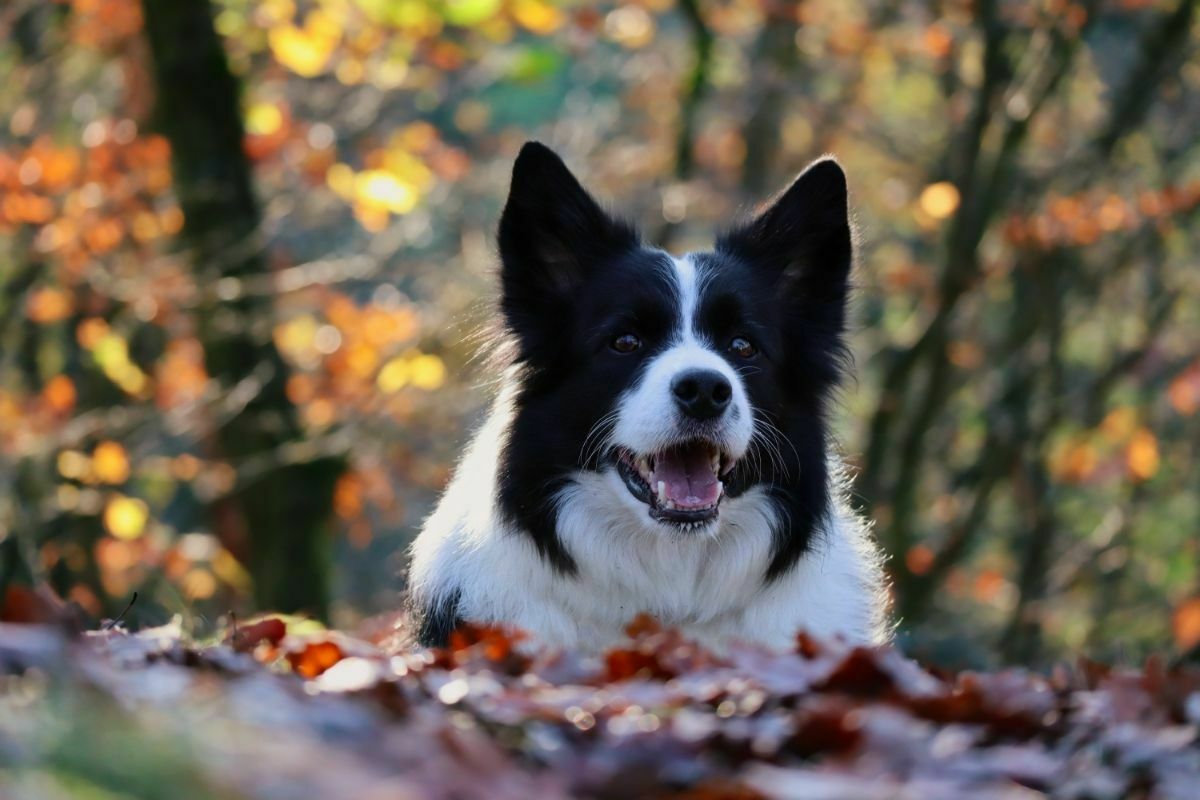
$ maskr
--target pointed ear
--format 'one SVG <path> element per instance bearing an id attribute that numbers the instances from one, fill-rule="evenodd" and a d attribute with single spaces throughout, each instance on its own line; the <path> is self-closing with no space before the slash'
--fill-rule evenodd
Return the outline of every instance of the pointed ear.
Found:
<path id="1" fill-rule="evenodd" d="M 717 242 L 717 249 L 744 259 L 752 266 L 767 272 L 780 281 L 781 289 L 790 295 L 797 294 L 808 300 L 845 301 L 852 258 L 852 237 L 848 214 L 847 186 L 843 170 L 833 158 L 823 158 L 811 164 L 768 207 L 749 222 L 727 233 Z"/>
<path id="2" fill-rule="evenodd" d="M 516 318 L 553 311 L 593 268 L 606 259 L 636 245 L 639 238 L 632 228 L 611 218 L 586 191 L 554 152 L 538 142 L 528 142 L 523 146 L 514 165 L 509 196 L 499 224 L 499 248 L 501 257 L 502 307 L 511 324 Z"/>

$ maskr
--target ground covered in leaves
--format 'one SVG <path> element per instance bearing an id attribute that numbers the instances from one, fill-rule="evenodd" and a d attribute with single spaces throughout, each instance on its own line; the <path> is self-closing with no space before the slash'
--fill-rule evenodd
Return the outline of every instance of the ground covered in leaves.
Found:
<path id="1" fill-rule="evenodd" d="M 214 643 L 192 642 L 174 626 L 132 633 L 118 628 L 77 635 L 49 626 L 0 624 L 0 798 L 504 798 L 559 797 L 814 798 L 1163 797 L 1194 798 L 1200 782 L 1200 673 L 1150 663 L 1141 671 L 1116 671 L 1088 664 L 1042 676 L 1021 671 L 934 675 L 891 649 L 858 649 L 801 638 L 794 653 L 773 654 L 747 649 L 719 658 L 647 623 L 636 626 L 628 646 L 595 659 L 569 654 L 527 656 L 503 631 L 463 630 L 445 652 L 400 648 L 385 636 L 360 639 L 271 618 L 252 622 Z"/>

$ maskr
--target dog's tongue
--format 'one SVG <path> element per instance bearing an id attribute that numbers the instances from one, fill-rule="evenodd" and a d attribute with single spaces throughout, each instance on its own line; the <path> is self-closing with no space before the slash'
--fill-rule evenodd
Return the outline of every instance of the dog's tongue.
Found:
<path id="1" fill-rule="evenodd" d="M 713 468 L 711 452 L 705 445 L 686 445 L 663 452 L 656 459 L 653 476 L 654 483 L 663 482 L 665 494 L 676 506 L 684 508 L 703 508 L 711 506 L 719 500 L 721 488 L 718 476 Z"/>

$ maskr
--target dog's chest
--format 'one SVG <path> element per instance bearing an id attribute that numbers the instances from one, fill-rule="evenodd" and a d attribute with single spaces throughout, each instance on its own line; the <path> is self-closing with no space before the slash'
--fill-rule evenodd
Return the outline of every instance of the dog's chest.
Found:
<path id="1" fill-rule="evenodd" d="M 623 622 L 641 613 L 650 614 L 665 624 L 676 626 L 692 625 L 710 620 L 735 604 L 744 587 L 729 586 L 728 581 L 717 576 L 713 561 L 717 547 L 689 548 L 668 558 L 657 547 L 631 547 L 629 552 L 618 554 L 609 562 L 584 566 L 570 591 L 577 597 L 580 616 L 599 616 L 606 621 Z"/>
<path id="2" fill-rule="evenodd" d="M 755 496 L 740 498 L 727 504 L 719 530 L 706 534 L 666 536 L 637 524 L 626 509 L 614 508 L 603 492 L 588 492 L 586 486 L 560 504 L 559 534 L 577 558 L 578 575 L 555 584 L 555 595 L 577 620 L 604 626 L 623 626 L 639 613 L 648 613 L 667 625 L 684 627 L 710 624 L 726 616 L 737 614 L 761 593 L 770 549 L 770 522 L 772 511 L 764 499 Z"/>

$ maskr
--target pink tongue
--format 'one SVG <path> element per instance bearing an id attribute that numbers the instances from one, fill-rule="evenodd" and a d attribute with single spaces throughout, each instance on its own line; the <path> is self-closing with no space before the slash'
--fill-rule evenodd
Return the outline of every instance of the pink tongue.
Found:
<path id="1" fill-rule="evenodd" d="M 656 485 L 660 481 L 665 484 L 665 495 L 677 506 L 687 508 L 701 508 L 712 506 L 720 497 L 720 486 L 717 474 L 713 471 L 710 451 L 704 446 L 687 446 L 666 451 L 658 456 L 653 473 L 653 480 Z"/>

